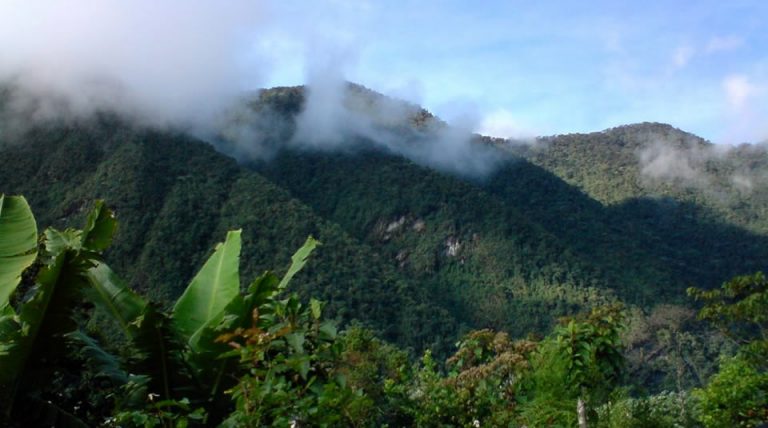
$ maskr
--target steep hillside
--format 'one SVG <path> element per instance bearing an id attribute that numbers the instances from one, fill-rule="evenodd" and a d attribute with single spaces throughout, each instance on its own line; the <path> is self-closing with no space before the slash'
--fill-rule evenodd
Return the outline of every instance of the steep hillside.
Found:
<path id="1" fill-rule="evenodd" d="M 477 281 L 487 286 L 499 282 L 492 272 L 504 271 L 504 281 L 522 272 L 522 283 L 531 284 L 533 276 L 554 252 L 571 261 L 555 263 L 568 266 L 570 280 L 544 273 L 547 284 L 557 283 L 582 289 L 585 283 L 616 291 L 620 298 L 648 307 L 663 301 L 686 301 L 684 290 L 691 285 L 714 287 L 733 276 L 767 268 L 768 245 L 759 225 L 768 218 L 761 195 L 768 191 L 765 181 L 765 157 L 748 160 L 747 154 L 764 153 L 758 148 L 743 148 L 723 154 L 701 139 L 666 125 L 641 124 L 593 134 L 548 137 L 533 145 L 518 145 L 478 137 L 476 144 L 498 147 L 497 157 L 504 160 L 489 175 L 468 179 L 419 167 L 397 155 L 383 151 L 344 154 L 288 152 L 257 168 L 325 216 L 374 246 L 385 247 L 397 264 L 406 269 L 414 255 L 441 253 L 461 228 L 465 234 L 463 242 L 475 242 L 467 237 L 478 236 L 510 243 L 521 239 L 530 250 L 517 260 L 509 248 L 491 254 L 499 254 L 498 260 L 472 260 L 487 268 L 488 276 L 474 275 Z M 381 239 L 381 225 L 397 226 L 397 221 L 418 221 L 414 212 L 432 212 L 437 220 L 453 226 L 435 232 L 438 236 L 398 247 L 388 235 Z M 265 91 L 255 109 L 285 112 L 288 117 L 301 110 L 302 93 L 294 88 Z M 456 293 L 466 281 L 447 276 L 438 280 Z M 514 227 L 534 228 L 536 233 L 518 232 Z M 421 115 L 420 126 L 433 120 L 430 115 Z M 718 178 L 710 180 L 708 175 L 720 171 Z M 466 246 L 464 260 L 474 250 Z M 741 189 L 733 178 L 742 177 Z M 509 230 L 499 232 L 500 223 Z"/>
<path id="2" fill-rule="evenodd" d="M 766 269 L 768 257 L 768 238 L 728 220 L 706 203 L 699 204 L 682 196 L 674 197 L 669 195 L 628 197 L 620 202 L 605 205 L 578 187 L 570 185 L 550 172 L 526 162 L 519 162 L 500 169 L 483 185 L 484 189 L 518 208 L 525 217 L 533 219 L 542 227 L 565 242 L 577 253 L 597 264 L 620 280 L 612 285 L 619 295 L 647 307 L 660 300 L 681 298 L 686 287 L 690 285 L 713 287 L 735 275 Z"/>
<path id="3" fill-rule="evenodd" d="M 668 125 L 655 123 L 645 123 L 623 126 L 589 134 L 571 134 L 542 138 L 535 145 L 521 148 L 519 154 L 581 189 L 597 200 L 608 205 L 616 205 L 633 198 L 653 198 L 668 197 L 706 207 L 724 222 L 731 223 L 761 234 L 768 232 L 768 151 L 764 145 L 719 146 Z"/>
<path id="4" fill-rule="evenodd" d="M 473 325 L 491 326 L 522 334 L 528 331 L 541 331 L 547 327 L 551 319 L 541 314 L 557 315 L 577 310 L 585 304 L 611 298 L 611 279 L 543 229 L 519 214 L 517 210 L 461 179 L 418 166 L 401 157 L 375 151 L 364 151 L 348 155 L 286 152 L 259 167 L 259 171 L 314 208 L 317 213 L 339 224 L 356 237 L 379 249 L 392 265 L 431 290 L 436 298 Z"/>
<path id="5" fill-rule="evenodd" d="M 242 270 L 246 279 L 274 266 L 286 266 L 293 251 L 312 233 L 323 244 L 296 284 L 302 294 L 317 296 L 329 302 L 330 313 L 343 320 L 358 319 L 378 329 L 387 338 L 418 349 L 431 346 L 442 347 L 452 343 L 458 331 L 458 322 L 453 315 L 431 303 L 431 298 L 414 282 L 400 275 L 371 248 L 351 237 L 337 226 L 318 217 L 307 207 L 257 174 L 241 169 L 235 161 L 216 152 L 211 146 L 186 136 L 128 126 L 113 118 L 104 117 L 100 120 L 63 127 L 55 126 L 36 128 L 23 139 L 4 149 L 0 158 L 0 192 L 26 195 L 43 226 L 78 224 L 94 199 L 103 198 L 116 210 L 120 224 L 118 235 L 108 255 L 108 261 L 129 280 L 134 288 L 161 299 L 175 298 L 228 229 L 243 228 L 243 251 Z"/>
<path id="6" fill-rule="evenodd" d="M 766 221 L 762 196 L 767 189 L 760 181 L 765 162 L 759 148 L 712 154 L 707 143 L 662 124 L 626 127 L 595 134 L 550 137 L 533 146 L 515 146 L 496 140 L 475 138 L 476 151 L 459 152 L 459 161 L 491 165 L 467 175 L 437 170 L 423 156 L 450 143 L 446 125 L 422 109 L 387 99 L 358 86 L 351 86 L 355 114 L 367 118 L 361 134 L 340 135 L 336 150 L 315 149 L 298 139 L 296 116 L 303 110 L 303 88 L 276 88 L 245 99 L 225 117 L 213 147 L 181 132 L 143 128 L 106 114 L 89 120 L 41 124 L 0 143 L 0 192 L 27 195 L 42 225 L 76 224 L 94 198 L 104 198 L 117 212 L 122 226 L 108 258 L 141 291 L 166 300 L 175 297 L 227 229 L 244 228 L 243 272 L 250 277 L 269 267 L 286 265 L 290 253 L 311 233 L 325 244 L 297 284 L 302 292 L 328 300 L 332 315 L 346 321 L 356 319 L 375 327 L 387 338 L 417 349 L 428 347 L 445 349 L 463 329 L 492 327 L 520 335 L 548 330 L 555 317 L 615 298 L 649 309 L 661 303 L 687 302 L 684 290 L 691 285 L 713 287 L 735 275 L 767 268 L 768 240 L 760 227 Z M 683 173 L 664 167 L 683 154 Z M 701 179 L 719 170 L 718 180 Z M 371 140 L 382 135 L 386 143 Z"/>

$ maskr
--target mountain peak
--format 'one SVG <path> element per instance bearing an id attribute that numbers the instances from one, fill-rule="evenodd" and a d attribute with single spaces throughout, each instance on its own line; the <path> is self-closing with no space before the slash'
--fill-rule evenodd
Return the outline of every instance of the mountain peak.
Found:
<path id="1" fill-rule="evenodd" d="M 684 131 L 669 124 L 654 122 L 643 122 L 641 123 L 629 124 L 607 129 L 600 132 L 619 141 L 624 145 L 643 147 L 650 145 L 662 145 L 680 149 L 701 148 L 713 145 L 706 140 L 694 134 Z"/>

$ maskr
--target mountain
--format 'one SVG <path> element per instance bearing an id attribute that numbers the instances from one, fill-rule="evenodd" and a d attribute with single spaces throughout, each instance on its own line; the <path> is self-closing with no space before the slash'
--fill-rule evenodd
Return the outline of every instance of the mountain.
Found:
<path id="1" fill-rule="evenodd" d="M 745 145 L 731 148 L 716 145 L 665 124 L 644 123 L 625 126 L 589 134 L 574 134 L 541 139 L 538 144 L 520 149 L 520 155 L 560 178 L 578 192 L 588 197 L 587 202 L 565 206 L 556 201 L 569 200 L 569 196 L 549 193 L 550 198 L 540 203 L 523 205 L 529 216 L 542 219 L 558 235 L 580 248 L 621 266 L 653 267 L 664 276 L 658 278 L 668 285 L 687 283 L 712 288 L 733 275 L 765 269 L 767 256 L 765 236 L 768 231 L 768 184 L 765 173 L 768 169 L 768 152 L 763 145 Z M 497 191 L 507 191 L 514 187 L 493 185 Z M 562 221 L 567 217 L 571 219 L 570 223 Z M 517 195 L 518 200 L 527 195 Z"/>
<path id="2" fill-rule="evenodd" d="M 107 259 L 136 289 L 166 301 L 176 297 L 227 229 L 244 228 L 242 271 L 249 278 L 270 267 L 286 266 L 290 255 L 310 233 L 324 243 L 296 282 L 300 294 L 328 300 L 330 314 L 345 322 L 357 320 L 375 328 L 387 339 L 415 349 L 445 350 L 463 330 L 488 327 L 506 330 L 517 336 L 547 331 L 556 317 L 617 298 L 646 309 L 663 303 L 684 302 L 687 285 L 714 287 L 736 274 L 765 269 L 768 256 L 765 222 L 765 150 L 744 146 L 722 154 L 704 141 L 662 124 L 631 125 L 597 133 L 546 137 L 529 146 L 475 136 L 470 146 L 450 146 L 456 152 L 439 153 L 451 138 L 446 125 L 422 109 L 391 100 L 359 86 L 350 87 L 355 126 L 342 133 L 330 133 L 335 149 L 302 143 L 300 115 L 306 103 L 303 88 L 275 88 L 244 99 L 228 113 L 218 132 L 207 137 L 217 149 L 184 131 L 142 126 L 108 113 L 86 119 L 40 122 L 15 137 L 0 141 L 0 192 L 27 195 L 41 225 L 77 225 L 94 198 L 104 198 L 117 213 L 121 228 Z M 663 170 L 681 155 L 682 169 Z M 464 162 L 471 167 L 451 169 L 448 160 Z"/>
<path id="3" fill-rule="evenodd" d="M 350 236 L 337 226 L 315 215 L 312 210 L 257 174 L 240 167 L 234 160 L 218 153 L 210 145 L 185 135 L 133 127 L 111 117 L 102 117 L 85 123 L 35 128 L 21 140 L 3 149 L 0 170 L 0 192 L 26 195 L 41 225 L 78 225 L 95 198 L 104 198 L 117 213 L 119 222 L 118 234 L 107 256 L 108 262 L 130 279 L 131 286 L 155 298 L 167 301 L 177 296 L 228 229 L 243 228 L 243 248 L 242 271 L 245 277 L 254 277 L 266 269 L 288 265 L 292 253 L 308 235 L 315 235 L 323 244 L 296 283 L 301 294 L 317 296 L 329 302 L 329 312 L 343 320 L 359 319 L 376 328 L 388 339 L 417 348 L 441 345 L 448 337 L 452 341 L 458 328 L 455 317 L 431 303 L 421 290 L 402 277 L 371 248 Z"/>

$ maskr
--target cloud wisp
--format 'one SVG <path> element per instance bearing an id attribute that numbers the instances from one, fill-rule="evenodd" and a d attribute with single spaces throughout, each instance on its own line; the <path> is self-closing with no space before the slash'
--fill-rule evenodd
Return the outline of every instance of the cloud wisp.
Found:
<path id="1" fill-rule="evenodd" d="M 133 0 L 129 2 L 117 0 L 76 0 L 65 2 L 46 0 L 8 0 L 0 3 L 0 51 L 4 59 L 0 62 L 0 80 L 15 86 L 10 108 L 25 112 L 29 117 L 43 119 L 84 116 L 99 110 L 111 110 L 153 124 L 194 124 L 203 122 L 242 91 L 244 82 L 260 80 L 261 71 L 257 65 L 242 63 L 249 47 L 243 45 L 244 35 L 257 29 L 263 13 L 259 3 L 242 0 L 229 1 L 226 8 L 212 2 L 201 2 Z"/>
<path id="2" fill-rule="evenodd" d="M 710 196 L 722 198 L 736 191 L 743 194 L 748 194 L 758 185 L 763 188 L 768 182 L 766 172 L 759 166 L 751 167 L 747 159 L 765 156 L 766 147 L 761 145 L 750 145 L 734 146 L 709 144 L 693 136 L 686 136 L 682 140 L 678 138 L 656 138 L 644 148 L 637 152 L 641 177 L 649 183 L 664 183 L 701 190 Z"/>
<path id="3" fill-rule="evenodd" d="M 362 49 L 361 42 L 344 31 L 325 31 L 318 38 L 319 28 L 302 28 L 290 35 L 280 28 L 293 19 L 280 14 L 293 14 L 297 5 L 284 8 L 268 1 L 232 0 L 224 7 L 218 2 L 170 0 L 158 3 L 148 0 L 75 0 L 65 3 L 48 0 L 10 0 L 0 3 L 0 85 L 6 85 L 0 134 L 6 140 L 36 121 L 79 119 L 100 111 L 111 111 L 143 125 L 180 128 L 219 144 L 223 150 L 245 159 L 268 159 L 283 145 L 308 150 L 349 150 L 365 142 L 407 157 L 420 164 L 460 174 L 481 175 L 494 166 L 494 154 L 487 148 L 470 142 L 474 138 L 468 127 L 450 127 L 441 124 L 408 133 L 402 127 L 420 111 L 413 105 L 348 89 L 346 77 Z M 292 123 L 279 118 L 278 112 L 263 108 L 257 112 L 242 108 L 244 94 L 268 80 L 276 37 L 291 46 L 302 46 L 307 90 L 302 110 Z M 301 15 L 298 22 L 312 23 L 308 16 Z"/>

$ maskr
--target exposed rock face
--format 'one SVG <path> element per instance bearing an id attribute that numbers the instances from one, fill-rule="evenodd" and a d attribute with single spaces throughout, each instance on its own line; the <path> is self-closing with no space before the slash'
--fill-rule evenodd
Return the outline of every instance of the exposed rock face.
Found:
<path id="1" fill-rule="evenodd" d="M 374 233 L 377 238 L 384 242 L 386 242 L 398 235 L 404 232 L 408 232 L 408 227 L 412 232 L 421 233 L 426 230 L 426 223 L 421 219 L 408 214 L 407 214 L 399 216 L 395 219 L 380 219 L 377 223 L 374 229 Z"/>
<path id="2" fill-rule="evenodd" d="M 402 269 L 406 266 L 408 262 L 408 258 L 410 254 L 408 250 L 404 249 L 398 252 L 396 256 L 396 259 L 398 263 L 398 267 Z"/>
<path id="3" fill-rule="evenodd" d="M 462 243 L 456 238 L 452 236 L 448 237 L 445 243 L 446 251 L 446 255 L 450 257 L 456 257 L 461 249 Z"/>
<path id="4" fill-rule="evenodd" d="M 397 231 L 402 228 L 406 221 L 406 216 L 402 216 L 397 220 L 388 224 L 385 229 L 386 233 L 392 233 Z"/>

